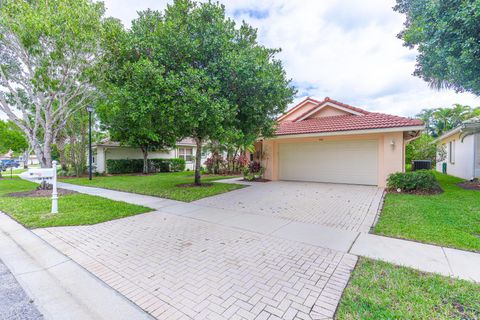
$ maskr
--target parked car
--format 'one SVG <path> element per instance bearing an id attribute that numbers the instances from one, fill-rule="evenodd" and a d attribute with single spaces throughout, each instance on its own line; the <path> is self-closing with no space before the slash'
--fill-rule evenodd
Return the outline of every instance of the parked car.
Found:
<path id="1" fill-rule="evenodd" d="M 13 160 L 1 160 L 1 162 L 3 169 L 14 168 L 18 168 L 20 165 L 21 164 L 17 161 Z"/>

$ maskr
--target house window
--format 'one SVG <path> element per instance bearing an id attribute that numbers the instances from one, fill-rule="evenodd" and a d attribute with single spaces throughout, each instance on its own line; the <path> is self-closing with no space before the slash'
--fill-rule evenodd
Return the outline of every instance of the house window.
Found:
<path id="1" fill-rule="evenodd" d="M 183 147 L 178 149 L 179 157 L 180 158 L 184 159 L 187 162 L 191 162 L 193 157 L 192 158 L 193 152 L 193 148 L 189 147 Z"/>
<path id="2" fill-rule="evenodd" d="M 452 164 L 456 163 L 455 162 L 455 140 L 449 142 L 449 162 Z"/>

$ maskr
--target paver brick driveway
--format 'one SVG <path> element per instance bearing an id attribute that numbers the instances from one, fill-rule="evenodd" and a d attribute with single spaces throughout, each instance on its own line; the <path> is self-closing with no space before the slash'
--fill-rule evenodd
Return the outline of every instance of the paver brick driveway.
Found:
<path id="1" fill-rule="evenodd" d="M 320 183 L 278 181 L 267 183 L 255 183 L 251 187 L 199 200 L 194 203 L 208 206 L 257 214 L 278 217 L 295 221 L 322 225 L 345 230 L 368 232 L 374 221 L 382 201 L 383 189 L 372 186 Z"/>
<path id="2" fill-rule="evenodd" d="M 357 260 L 354 255 L 317 246 L 218 224 L 213 221 L 200 221 L 194 217 L 196 210 L 188 217 L 160 207 L 158 211 L 90 226 L 49 228 L 35 230 L 37 234 L 154 316 L 160 319 L 329 319 L 333 317 L 339 300 Z M 275 183 L 261 184 L 199 201 L 187 206 L 207 206 L 201 211 L 204 215 L 212 205 L 216 215 L 222 212 L 221 207 L 228 206 L 235 210 L 263 215 L 275 219 L 295 220 L 320 224 L 334 225 L 341 229 L 360 229 L 366 226 L 365 219 L 380 202 L 381 192 L 378 188 L 335 185 L 325 185 L 325 189 L 315 184 L 289 183 Z M 350 223 L 347 217 L 358 217 L 357 221 Z M 335 212 L 339 212 L 340 218 L 335 218 Z M 269 192 L 268 186 L 277 192 Z"/>

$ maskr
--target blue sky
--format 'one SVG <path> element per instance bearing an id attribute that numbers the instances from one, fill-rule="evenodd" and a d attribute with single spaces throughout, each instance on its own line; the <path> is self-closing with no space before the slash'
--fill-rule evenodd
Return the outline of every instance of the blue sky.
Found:
<path id="1" fill-rule="evenodd" d="M 320 99 L 328 96 L 334 99 L 370 110 L 408 116 L 413 116 L 423 108 L 445 107 L 457 103 L 480 106 L 480 99 L 468 93 L 457 94 L 450 90 L 440 91 L 432 90 L 422 80 L 411 75 L 414 70 L 416 52 L 402 46 L 402 41 L 395 37 L 402 28 L 404 17 L 392 11 L 395 0 L 222 0 L 228 15 L 240 23 L 243 19 L 258 29 L 259 41 L 266 46 L 283 49 L 277 57 L 282 60 L 288 76 L 298 89 L 297 102 L 308 95 Z M 149 8 L 163 11 L 168 1 L 152 0 L 104 0 L 108 15 L 120 18 L 127 27 L 136 16 L 136 12 Z"/>
<path id="2" fill-rule="evenodd" d="M 402 46 L 402 41 L 395 37 L 402 28 L 404 17 L 392 11 L 394 0 L 230 0 L 221 2 L 225 5 L 228 15 L 240 23 L 243 19 L 258 29 L 260 43 L 270 47 L 282 48 L 282 52 L 278 56 L 283 62 L 288 75 L 299 90 L 296 102 L 309 95 L 320 99 L 328 96 L 337 100 L 374 111 L 410 116 L 414 115 L 423 108 L 445 107 L 457 103 L 468 104 L 474 106 L 480 105 L 480 99 L 470 94 L 457 94 L 451 90 L 441 91 L 432 90 L 422 80 L 411 75 L 414 70 L 416 52 Z M 149 8 L 161 10 L 166 7 L 166 1 L 140 0 L 106 0 L 107 14 L 120 18 L 127 26 L 138 10 Z"/>

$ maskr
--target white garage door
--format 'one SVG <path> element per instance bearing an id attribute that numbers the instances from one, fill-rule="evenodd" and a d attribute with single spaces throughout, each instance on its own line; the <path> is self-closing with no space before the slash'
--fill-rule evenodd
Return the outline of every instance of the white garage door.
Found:
<path id="1" fill-rule="evenodd" d="M 291 143 L 279 144 L 279 176 L 281 180 L 311 181 L 320 182 L 347 183 L 354 184 L 377 185 L 378 181 L 377 144 L 377 140 L 359 140 L 357 141 L 325 141 L 302 143 Z"/>

